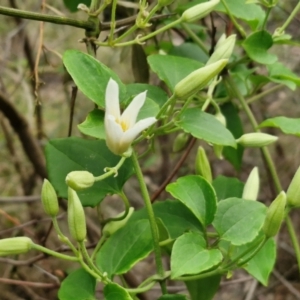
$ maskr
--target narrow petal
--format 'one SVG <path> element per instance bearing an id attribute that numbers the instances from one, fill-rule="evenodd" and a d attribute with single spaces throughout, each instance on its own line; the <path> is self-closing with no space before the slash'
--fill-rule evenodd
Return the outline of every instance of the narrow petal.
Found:
<path id="1" fill-rule="evenodd" d="M 107 85 L 105 97 L 105 103 L 106 113 L 107 113 L 114 116 L 117 119 L 121 118 L 120 117 L 119 95 L 119 88 L 117 82 L 112 79 L 110 79 Z"/>
<path id="2" fill-rule="evenodd" d="M 141 108 L 143 106 L 146 99 L 146 95 L 147 91 L 144 92 L 139 94 L 135 97 L 134 98 L 127 108 L 126 108 L 121 117 L 122 122 L 124 122 L 127 124 L 127 128 L 132 128 L 134 125 L 136 121 L 136 119 Z"/>
<path id="3" fill-rule="evenodd" d="M 123 145 L 127 145 L 127 149 L 138 135 L 140 133 L 147 128 L 153 124 L 157 121 L 157 119 L 153 117 L 151 117 L 139 121 L 131 128 L 124 133 L 122 138 L 121 143 Z"/>
<path id="4" fill-rule="evenodd" d="M 119 149 L 121 140 L 124 133 L 120 125 L 115 120 L 114 116 L 108 114 L 105 118 L 105 127 L 106 139 L 106 143 L 109 149 L 115 154 L 122 154 L 123 152 L 120 153 Z"/>

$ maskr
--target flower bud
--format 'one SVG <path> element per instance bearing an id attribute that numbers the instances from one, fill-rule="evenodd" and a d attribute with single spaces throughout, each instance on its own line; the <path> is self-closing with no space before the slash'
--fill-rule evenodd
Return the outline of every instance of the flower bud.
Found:
<path id="1" fill-rule="evenodd" d="M 103 230 L 103 234 L 104 234 L 107 236 L 109 236 L 116 232 L 118 230 L 125 226 L 126 222 L 127 223 L 131 216 L 134 211 L 134 207 L 130 207 L 128 213 L 124 219 L 117 221 L 113 221 L 109 222 L 104 226 Z M 117 215 L 117 217 L 119 217 L 123 215 L 125 213 L 123 212 Z"/>
<path id="2" fill-rule="evenodd" d="M 201 3 L 190 8 L 183 12 L 182 16 L 181 17 L 181 21 L 186 22 L 193 22 L 204 17 L 210 13 L 211 12 L 212 12 L 215 7 L 221 1 L 217 0 L 213 0 L 203 3 Z"/>
<path id="3" fill-rule="evenodd" d="M 45 213 L 52 217 L 54 217 L 58 214 L 59 210 L 59 207 L 57 195 L 51 183 L 46 179 L 44 179 L 44 180 L 41 193 L 41 197 L 42 203 Z"/>
<path id="4" fill-rule="evenodd" d="M 254 133 L 250 133 L 242 135 L 240 138 L 235 141 L 245 147 L 263 147 L 273 143 L 276 141 L 277 141 L 278 137 L 269 134 L 258 132 Z"/>
<path id="5" fill-rule="evenodd" d="M 190 136 L 186 133 L 182 132 L 178 134 L 174 141 L 172 151 L 174 152 L 178 152 L 182 150 L 186 145 L 188 141 L 189 137 Z"/>
<path id="6" fill-rule="evenodd" d="M 296 172 L 288 188 L 287 193 L 287 202 L 289 206 L 294 207 L 300 207 L 300 167 L 299 167 Z"/>
<path id="7" fill-rule="evenodd" d="M 87 171 L 71 171 L 66 177 L 66 182 L 68 186 L 74 190 L 78 191 L 84 189 L 91 187 L 94 183 L 95 182 L 94 175 L 91 173 Z"/>
<path id="8" fill-rule="evenodd" d="M 219 122 L 221 122 L 224 127 L 226 127 L 227 124 L 226 119 L 222 113 L 221 112 L 217 112 L 214 116 Z"/>
<path id="9" fill-rule="evenodd" d="M 235 34 L 225 38 L 225 35 L 223 34 L 216 45 L 215 50 L 207 62 L 206 65 L 208 65 L 217 61 L 221 59 L 229 59 L 233 51 L 236 39 L 236 35 Z"/>
<path id="10" fill-rule="evenodd" d="M 268 209 L 267 212 L 266 218 L 263 226 L 263 230 L 267 237 L 271 237 L 275 236 L 278 232 L 280 228 L 285 215 L 286 195 L 284 191 L 282 191 L 271 204 Z"/>
<path id="11" fill-rule="evenodd" d="M 195 170 L 197 175 L 200 175 L 204 178 L 210 183 L 212 183 L 212 174 L 210 164 L 205 151 L 203 147 L 199 147 L 197 153 L 196 157 Z"/>
<path id="12" fill-rule="evenodd" d="M 69 188 L 68 189 L 68 220 L 69 230 L 72 236 L 77 242 L 81 242 L 85 239 L 86 235 L 86 224 L 84 210 L 82 206 L 81 202 L 77 194 L 73 189 Z"/>
<path id="13" fill-rule="evenodd" d="M 221 72 L 226 65 L 229 60 L 223 59 L 204 67 L 198 69 L 194 71 L 186 77 L 176 84 L 174 91 L 175 96 L 178 98 L 182 98 L 186 99 L 205 87 L 217 74 Z"/>
<path id="14" fill-rule="evenodd" d="M 256 167 L 254 167 L 250 173 L 244 187 L 243 192 L 242 198 L 248 200 L 257 200 L 257 198 L 259 191 L 259 175 L 258 168 Z"/>
<path id="15" fill-rule="evenodd" d="M 213 147 L 214 152 L 217 158 L 221 160 L 223 160 L 223 148 L 225 148 L 221 145 L 218 145 L 214 144 Z"/>
<path id="16" fill-rule="evenodd" d="M 12 238 L 0 239 L 0 256 L 5 256 L 17 254 L 27 253 L 32 247 L 33 242 L 30 238 L 26 237 L 16 237 Z"/>

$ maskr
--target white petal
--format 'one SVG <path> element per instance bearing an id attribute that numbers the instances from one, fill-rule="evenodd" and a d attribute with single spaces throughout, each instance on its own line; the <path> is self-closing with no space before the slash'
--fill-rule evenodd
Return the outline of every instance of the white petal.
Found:
<path id="1" fill-rule="evenodd" d="M 123 152 L 120 153 L 119 149 L 123 134 L 124 134 L 122 129 L 120 125 L 115 120 L 114 116 L 110 115 L 106 115 L 105 120 L 105 121 L 106 143 L 108 147 L 113 153 L 118 154 L 122 154 Z"/>
<path id="2" fill-rule="evenodd" d="M 114 116 L 117 119 L 121 118 L 120 117 L 119 95 L 119 88 L 117 82 L 110 78 L 110 79 L 107 85 L 105 97 L 105 103 L 106 113 L 107 113 Z"/>
<path id="3" fill-rule="evenodd" d="M 126 108 L 121 117 L 121 121 L 126 123 L 127 124 L 127 128 L 132 128 L 134 125 L 136 121 L 136 119 L 141 108 L 143 106 L 146 99 L 146 95 L 147 91 L 144 92 L 139 94 L 135 97 L 134 98 L 127 108 Z"/>
<path id="4" fill-rule="evenodd" d="M 140 133 L 147 128 L 153 124 L 157 121 L 157 119 L 153 117 L 151 117 L 139 121 L 131 128 L 125 132 L 122 138 L 121 143 L 127 145 L 128 145 L 127 148 L 130 146 L 133 141 L 137 136 Z"/>

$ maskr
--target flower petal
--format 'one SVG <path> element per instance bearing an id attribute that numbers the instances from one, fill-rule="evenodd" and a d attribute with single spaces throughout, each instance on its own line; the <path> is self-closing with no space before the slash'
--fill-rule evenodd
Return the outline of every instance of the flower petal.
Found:
<path id="1" fill-rule="evenodd" d="M 151 117 L 139 121 L 131 128 L 125 132 L 124 133 L 121 142 L 122 145 L 127 145 L 127 150 L 128 148 L 136 137 L 137 137 L 137 135 L 147 128 L 153 124 L 157 121 L 157 119 L 153 117 Z"/>
<path id="2" fill-rule="evenodd" d="M 113 115 L 118 121 L 120 118 L 120 114 L 119 95 L 119 88 L 117 82 L 110 78 L 106 88 L 105 99 L 105 103 L 106 113 Z"/>
<path id="3" fill-rule="evenodd" d="M 122 152 L 120 153 L 119 149 L 123 134 L 124 134 L 120 124 L 117 123 L 115 117 L 111 115 L 106 114 L 105 117 L 105 124 L 106 142 L 107 146 L 113 153 L 118 155 L 124 153 Z"/>
<path id="4" fill-rule="evenodd" d="M 147 91 L 144 92 L 139 94 L 138 94 L 131 102 L 127 108 L 126 108 L 121 117 L 121 122 L 124 123 L 124 121 L 127 125 L 127 128 L 132 128 L 134 125 L 136 121 L 136 119 L 141 108 L 143 106 L 146 99 L 146 95 Z"/>

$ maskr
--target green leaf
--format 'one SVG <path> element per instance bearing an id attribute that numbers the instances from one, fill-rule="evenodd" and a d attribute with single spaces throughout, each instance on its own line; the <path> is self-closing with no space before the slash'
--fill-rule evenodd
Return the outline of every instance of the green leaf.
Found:
<path id="1" fill-rule="evenodd" d="M 105 139 L 104 117 L 104 111 L 97 109 L 92 110 L 87 116 L 85 121 L 77 126 L 80 131 L 81 132 L 86 135 L 94 137 L 100 139 Z"/>
<path id="2" fill-rule="evenodd" d="M 271 273 L 274 267 L 276 260 L 276 245 L 274 239 L 269 239 L 265 244 L 259 251 L 244 267 L 245 270 L 254 277 L 261 283 L 266 286 L 268 285 L 268 280 Z"/>
<path id="3" fill-rule="evenodd" d="M 209 57 L 208 56 L 199 46 L 193 43 L 182 43 L 182 44 L 178 46 L 175 46 L 169 51 L 169 55 L 178 56 L 187 58 L 202 62 L 202 63 L 206 63 Z"/>
<path id="4" fill-rule="evenodd" d="M 150 117 L 154 117 L 158 114 L 159 110 L 159 105 L 151 99 L 147 98 L 144 104 L 140 110 L 139 113 L 137 117 L 137 121 L 140 120 Z"/>
<path id="5" fill-rule="evenodd" d="M 78 269 L 67 276 L 67 278 L 63 280 L 58 293 L 58 298 L 61 300 L 84 300 L 82 299 L 89 300 L 95 300 L 95 296 L 96 279 L 88 273 L 83 269 Z"/>
<path id="6" fill-rule="evenodd" d="M 45 149 L 49 178 L 59 196 L 65 198 L 67 197 L 67 186 L 65 182 L 66 175 L 71 171 L 80 170 L 86 170 L 97 176 L 102 175 L 105 167 L 113 167 L 119 162 L 120 156 L 113 155 L 107 147 L 105 141 L 88 140 L 72 137 L 70 138 L 58 139 L 52 140 L 47 144 Z M 108 193 L 120 193 L 124 184 L 134 172 L 131 160 L 129 158 L 119 170 L 117 177 L 110 177 L 96 183 L 90 188 L 78 192 L 81 201 L 84 206 L 95 206 L 101 202 Z"/>
<path id="7" fill-rule="evenodd" d="M 250 200 L 246 200 L 238 198 L 229 198 L 218 203 L 217 210 L 213 224 L 216 230 L 222 239 L 229 241 L 234 245 L 240 245 L 248 243 L 255 239 L 258 234 L 264 223 L 265 218 L 266 214 L 266 207 L 261 203 L 256 201 Z"/>
<path id="8" fill-rule="evenodd" d="M 212 300 L 218 289 L 220 285 L 220 283 L 222 276 L 220 275 L 215 275 L 213 276 L 201 279 L 189 281 L 185 281 L 185 283 L 189 291 L 191 298 L 191 300 Z"/>
<path id="9" fill-rule="evenodd" d="M 161 80 L 165 82 L 172 92 L 176 84 L 192 72 L 203 66 L 203 63 L 198 61 L 186 58 L 168 55 L 152 55 L 148 57 L 148 62 L 153 72 L 155 72 Z"/>
<path id="10" fill-rule="evenodd" d="M 106 66 L 91 56 L 76 50 L 67 50 L 63 56 L 63 62 L 67 70 L 73 79 L 75 83 L 82 92 L 86 96 L 100 107 L 105 108 L 105 93 L 108 82 L 110 78 L 114 79 L 118 84 L 119 86 L 120 102 L 122 102 L 126 96 L 126 88 L 117 75 L 111 70 Z"/>
<path id="11" fill-rule="evenodd" d="M 189 108 L 184 111 L 180 116 L 177 125 L 183 129 L 186 132 L 191 133 L 195 138 L 202 139 L 210 143 L 217 145 L 236 147 L 236 143 L 234 138 L 230 131 L 225 127 L 213 116 L 207 113 L 201 111 L 201 109 L 195 108 Z"/>
<path id="12" fill-rule="evenodd" d="M 278 62 L 275 63 L 271 65 L 268 65 L 269 77 L 267 78 L 273 82 L 283 84 L 287 86 L 292 90 L 293 90 L 297 89 L 295 88 L 300 85 L 300 77 L 299 77 L 288 68 L 282 64 Z"/>
<path id="13" fill-rule="evenodd" d="M 278 117 L 272 118 L 271 118 L 264 121 L 259 125 L 259 128 L 268 127 L 273 127 L 281 129 L 283 133 L 295 135 L 300 137 L 300 118 L 289 118 L 281 116 Z"/>
<path id="14" fill-rule="evenodd" d="M 213 182 L 213 186 L 216 192 L 218 200 L 220 201 L 229 198 L 234 197 L 241 198 L 243 193 L 244 185 L 244 183 L 240 181 L 236 178 L 231 177 L 227 177 L 220 175 Z"/>
<path id="15" fill-rule="evenodd" d="M 221 106 L 221 108 L 222 112 L 226 119 L 227 128 L 228 128 L 235 138 L 236 139 L 240 137 L 244 132 L 242 127 L 242 123 L 238 113 L 238 111 L 235 106 L 234 107 L 232 103 L 228 103 L 226 104 Z M 231 147 L 224 147 L 223 152 L 224 157 L 229 161 L 230 161 L 237 171 L 239 171 L 241 167 L 243 154 L 243 148 L 242 146 L 238 144 L 236 149 L 235 149 Z"/>
<path id="16" fill-rule="evenodd" d="M 64 3 L 67 8 L 72 12 L 74 12 L 78 10 L 77 8 L 80 3 L 84 4 L 89 7 L 91 2 L 91 0 L 63 0 Z"/>
<path id="17" fill-rule="evenodd" d="M 171 256 L 171 278 L 175 278 L 183 275 L 192 274 L 197 274 L 207 270 L 219 264 L 222 260 L 222 254 L 218 249 L 206 250 L 206 242 L 204 238 L 197 233 L 191 232 L 190 233 L 186 233 L 177 239 L 174 244 Z"/>
<path id="18" fill-rule="evenodd" d="M 145 219 L 143 219 L 133 223 L 132 222 L 128 223 L 109 238 L 100 249 L 96 256 L 96 263 L 102 272 L 106 272 L 111 279 L 115 275 L 125 273 L 132 268 L 135 264 L 149 255 L 153 248 L 153 244 L 149 221 Z"/>
<path id="19" fill-rule="evenodd" d="M 168 231 L 162 220 L 160 218 L 156 218 L 156 224 L 158 229 L 159 235 L 159 242 L 164 241 L 170 238 L 169 232 Z"/>
<path id="20" fill-rule="evenodd" d="M 264 31 L 258 31 L 253 33 L 246 38 L 242 44 L 243 47 L 250 58 L 255 61 L 262 64 L 272 64 L 277 60 L 277 56 L 266 51 L 273 45 L 273 41 L 272 37 L 268 32 L 263 30 Z"/>
<path id="21" fill-rule="evenodd" d="M 215 192 L 213 188 L 205 179 L 200 176 L 194 175 L 189 176 L 181 177 L 174 183 L 169 184 L 166 189 L 175 198 L 179 200 L 196 216 L 203 226 L 207 226 L 213 221 L 214 215 L 216 211 L 216 206 L 217 200 Z"/>
<path id="22" fill-rule="evenodd" d="M 133 299 L 130 295 L 124 288 L 119 285 L 115 283 L 110 283 L 106 284 L 103 290 L 104 296 L 105 296 L 105 300 L 133 300 Z"/>
<path id="23" fill-rule="evenodd" d="M 175 294 L 166 294 L 162 296 L 157 300 L 187 300 L 187 297 L 185 295 Z"/>
<path id="24" fill-rule="evenodd" d="M 153 210 L 156 217 L 157 218 L 161 219 L 169 234 L 171 239 L 175 239 L 181 235 L 187 230 L 194 231 L 202 233 L 203 232 L 201 224 L 196 217 L 192 214 L 190 210 L 180 202 L 176 200 L 167 200 L 162 202 L 157 202 L 153 204 Z M 148 219 L 147 210 L 144 208 L 140 210 L 135 212 L 134 212 L 126 225 L 129 224 L 135 223 L 139 220 L 144 219 Z"/>
<path id="25" fill-rule="evenodd" d="M 136 83 L 134 84 L 130 84 L 126 86 L 127 90 L 127 96 L 128 98 L 136 95 L 145 91 L 147 91 L 147 98 L 151 99 L 152 100 L 161 107 L 168 100 L 168 96 L 166 92 L 160 88 L 159 87 L 147 84 L 140 84 Z"/>

